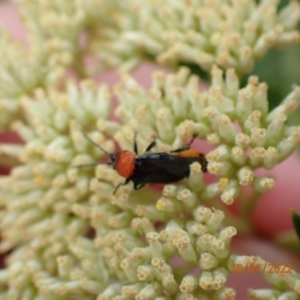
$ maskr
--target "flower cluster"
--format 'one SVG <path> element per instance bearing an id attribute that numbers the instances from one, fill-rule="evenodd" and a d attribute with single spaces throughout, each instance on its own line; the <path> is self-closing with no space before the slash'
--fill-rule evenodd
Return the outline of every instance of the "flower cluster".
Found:
<path id="1" fill-rule="evenodd" d="M 0 122 L 0 128 L 7 128 L 14 117 L 20 113 L 18 100 L 21 95 L 31 94 L 35 88 L 57 85 L 62 83 L 61 79 L 70 71 L 74 71 L 78 77 L 82 78 L 111 66 L 130 70 L 146 57 L 154 57 L 158 63 L 175 65 L 181 62 L 196 64 L 209 72 L 214 64 L 224 68 L 233 67 L 239 73 L 249 72 L 253 67 L 255 62 L 262 57 L 273 47 L 285 47 L 299 42 L 299 33 L 294 29 L 300 18 L 300 7 L 298 1 L 293 1 L 277 14 L 277 1 L 271 0 L 257 4 L 253 1 L 227 3 L 225 0 L 220 6 L 217 0 L 204 5 L 199 1 L 180 1 L 176 4 L 171 2 L 156 11 L 157 1 L 142 1 L 128 0 L 123 2 L 102 0 L 76 1 L 40 1 L 16 0 L 24 23 L 27 27 L 30 48 L 15 44 L 1 32 L 0 108 L 6 112 Z M 101 58 L 101 65 L 94 66 L 87 63 L 87 55 Z"/>
<path id="2" fill-rule="evenodd" d="M 154 73 L 151 90 L 147 91 L 127 75 L 123 76 L 122 85 L 116 87 L 115 92 L 120 104 L 114 112 L 123 121 L 124 125 L 107 120 L 110 104 L 110 96 L 106 86 L 97 87 L 90 81 L 81 82 L 79 90 L 72 82 L 68 86 L 66 92 L 36 90 L 35 97 L 22 99 L 22 107 L 27 117 L 26 123 L 14 122 L 13 127 L 27 143 L 10 153 L 18 157 L 22 164 L 14 168 L 11 175 L 1 178 L 1 224 L 3 240 L 0 251 L 14 250 L 7 260 L 7 268 L 0 271 L 0 284 L 2 295 L 15 299 L 26 297 L 31 300 L 37 293 L 44 299 L 69 299 L 75 297 L 82 299 L 175 299 L 235 299 L 235 291 L 225 285 L 233 264 L 246 264 L 250 262 L 261 262 L 259 258 L 239 256 L 231 253 L 230 246 L 232 237 L 238 232 L 216 200 L 219 195 L 225 204 L 230 204 L 240 192 L 241 186 L 250 185 L 260 193 L 268 191 L 275 184 L 273 178 L 256 178 L 253 171 L 260 166 L 271 168 L 288 156 L 300 141 L 299 127 L 288 127 L 284 123 L 289 114 L 300 105 L 300 90 L 297 86 L 277 109 L 268 114 L 266 85 L 252 76 L 244 89 L 239 89 L 239 82 L 234 70 L 228 70 L 224 79 L 221 70 L 215 67 L 212 72 L 212 86 L 206 91 L 199 92 L 199 80 L 184 68 L 173 74 Z M 146 146 L 156 133 L 158 151 L 181 146 L 195 133 L 217 147 L 207 155 L 209 172 L 220 178 L 217 182 L 205 185 L 200 165 L 196 162 L 191 167 L 191 177 L 177 185 L 165 185 L 161 196 L 154 190 L 146 188 L 138 192 L 131 192 L 131 185 L 120 188 L 116 196 L 111 195 L 115 186 L 123 179 L 108 166 L 100 165 L 95 169 L 73 168 L 78 165 L 95 162 L 102 153 L 82 135 L 81 128 L 86 130 L 91 138 L 109 152 L 115 151 L 112 138 L 118 141 L 123 149 L 132 149 L 133 132 L 139 129 L 138 142 L 141 149 Z M 292 273 L 284 277 L 264 274 L 275 288 L 264 292 L 274 295 L 299 295 L 300 274 Z M 259 291 L 252 290 L 251 295 L 257 299 L 263 299 Z M 283 284 L 288 287 L 284 292 L 277 287 Z M 206 207 L 208 201 L 214 208 Z"/>
<path id="3" fill-rule="evenodd" d="M 84 218 L 79 218 L 78 214 L 82 215 L 81 204 L 87 203 L 91 171 L 80 176 L 76 175 L 77 171 L 71 168 L 71 159 L 79 162 L 88 161 L 95 152 L 81 134 L 80 127 L 89 124 L 95 124 L 100 118 L 106 119 L 108 115 L 110 106 L 110 96 L 106 86 L 97 87 L 91 81 L 81 82 L 81 91 L 71 82 L 64 94 L 51 89 L 47 92 L 41 89 L 36 91 L 34 98 L 23 98 L 22 107 L 27 117 L 26 123 L 19 121 L 13 122 L 13 127 L 26 143 L 13 151 L 9 148 L 4 149 L 13 156 L 17 156 L 23 164 L 14 168 L 10 176 L 1 177 L 1 207 L 5 207 L 1 212 L 1 227 L 3 240 L 0 247 L 2 252 L 16 248 L 7 261 L 7 269 L 1 270 L 1 295 L 13 299 L 23 298 L 32 299 L 37 292 L 46 298 L 59 299 L 60 295 L 73 293 L 82 299 L 86 299 L 86 294 L 95 289 L 95 281 L 99 281 L 97 293 L 104 281 L 102 277 L 101 254 L 96 266 L 92 272 L 90 265 L 94 265 L 94 259 L 88 255 L 92 242 L 86 238 L 90 229 L 89 222 Z M 114 147 L 111 142 L 106 141 L 103 134 L 97 134 L 97 141 L 112 152 Z M 101 127 L 103 133 L 116 130 L 118 126 L 107 121 L 107 131 Z M 92 278 L 81 276 L 83 270 L 90 270 Z M 3 295 L 3 284 L 8 285 L 9 289 Z M 84 265 L 83 269 L 75 267 L 77 264 Z M 97 276 L 92 275 L 93 271 Z M 68 272 L 72 268 L 73 272 Z"/>
<path id="4" fill-rule="evenodd" d="M 19 100 L 22 96 L 31 95 L 36 88 L 41 87 L 43 88 L 57 86 L 64 84 L 63 78 L 72 72 L 81 78 L 86 77 L 86 67 L 85 60 L 88 50 L 86 49 L 94 36 L 95 26 L 99 32 L 101 25 L 99 19 L 103 23 L 102 26 L 108 26 L 111 22 L 109 16 L 116 7 L 116 1 L 98 1 L 94 0 L 84 1 L 39 1 L 15 0 L 19 5 L 18 7 L 24 23 L 27 27 L 28 39 L 30 43 L 30 47 L 25 46 L 12 40 L 8 33 L 1 32 L 0 45 L 0 107 L 3 112 L 0 119 L 0 128 L 8 128 L 11 122 L 17 114 L 22 114 L 19 105 Z"/>
<path id="5" fill-rule="evenodd" d="M 252 70 L 256 61 L 264 56 L 272 48 L 285 47 L 299 42 L 300 36 L 296 28 L 300 18 L 300 6 L 298 1 L 292 1 L 284 8 L 278 12 L 278 1 L 274 0 L 258 1 L 210 1 L 184 1 L 186 0 L 160 2 L 153 0 L 138 1 L 134 0 L 128 0 L 124 6 L 123 13 L 117 20 L 119 27 L 115 32 L 107 28 L 106 42 L 100 41 L 95 49 L 104 64 L 125 69 L 131 68 L 146 57 L 152 57 L 159 63 L 175 66 L 180 62 L 199 65 L 203 69 L 209 71 L 214 64 L 224 68 L 233 68 L 239 73 L 244 73 Z"/>
<path id="6" fill-rule="evenodd" d="M 176 74 L 165 77 L 163 73 L 155 73 L 153 79 L 153 87 L 147 95 L 144 89 L 131 79 L 127 77 L 123 80 L 125 89 L 116 92 L 119 97 L 120 105 L 117 109 L 117 116 L 121 118 L 124 123 L 139 131 L 143 137 L 151 138 L 155 133 L 159 133 L 159 142 L 171 144 L 174 150 L 181 145 L 196 132 L 198 136 L 217 148 L 206 156 L 209 162 L 208 171 L 222 178 L 218 183 L 204 186 L 200 198 L 205 198 L 220 195 L 222 200 L 229 205 L 239 193 L 241 186 L 252 185 L 257 192 L 261 193 L 266 192 L 274 186 L 274 180 L 270 178 L 259 178 L 254 176 L 254 170 L 260 167 L 270 169 L 286 158 L 293 152 L 300 141 L 300 127 L 286 127 L 285 122 L 290 113 L 294 111 L 299 105 L 300 90 L 297 86 L 292 93 L 288 95 L 281 105 L 268 114 L 267 87 L 266 83 L 259 83 L 257 78 L 253 76 L 249 78 L 248 84 L 243 88 L 239 90 L 239 81 L 234 71 L 230 68 L 226 73 L 226 80 L 224 80 L 222 71 L 215 67 L 212 72 L 212 84 L 206 92 L 199 92 L 199 81 L 197 76 L 188 76 L 188 69 L 183 68 Z M 131 136 L 126 135 L 126 126 L 122 135 L 116 137 L 118 142 L 127 147 L 132 140 Z M 194 188 L 201 189 L 198 182 Z"/>
<path id="7" fill-rule="evenodd" d="M 300 86 L 295 86 L 278 107 L 269 112 L 267 85 L 252 75 L 242 88 L 239 76 L 251 70 L 256 62 L 272 48 L 289 46 L 300 41 L 300 34 L 295 29 L 300 18 L 300 2 L 292 1 L 280 10 L 276 0 L 254 1 L 216 1 L 182 0 L 161 2 L 154 0 L 75 0 L 59 0 L 43 1 L 15 0 L 28 31 L 29 48 L 11 40 L 9 34 L 0 32 L 0 129 L 13 129 L 24 141 L 22 145 L 0 144 L 0 155 L 18 162 L 9 175 L 0 176 L 0 221 L 1 237 L 0 252 L 5 254 L 5 268 L 0 269 L 0 299 L 38 299 L 157 300 L 235 299 L 236 292 L 226 281 L 235 266 L 261 266 L 268 263 L 258 256 L 245 256 L 232 253 L 231 242 L 237 232 L 249 229 L 248 221 L 232 214 L 228 207 L 238 198 L 246 198 L 245 187 L 253 191 L 247 206 L 274 187 L 273 177 L 259 177 L 255 171 L 260 168 L 271 169 L 291 155 L 300 142 L 300 126 L 287 126 L 288 117 L 300 106 Z M 167 152 L 182 147 L 195 135 L 214 150 L 205 153 L 210 175 L 204 176 L 199 162 L 191 164 L 189 177 L 177 183 L 165 185 L 162 191 L 149 186 L 137 191 L 132 191 L 132 184 L 122 185 L 114 195 L 115 186 L 125 181 L 114 169 L 104 163 L 107 158 L 101 149 L 113 154 L 120 148 L 132 151 L 135 133 L 140 154 L 156 138 L 155 152 Z M 174 73 L 154 72 L 151 87 L 148 91 L 128 74 L 121 73 L 121 82 L 113 89 L 118 105 L 112 110 L 112 97 L 108 87 L 85 78 L 111 66 L 130 69 L 146 58 L 154 58 L 156 62 L 174 67 L 182 63 L 196 65 L 211 73 L 210 87 L 201 90 L 200 78 L 184 66 Z M 249 296 L 255 299 L 300 299 L 300 274 L 292 271 L 286 274 L 262 273 L 273 288 L 262 290 L 249 290 Z M 110 120 L 113 112 L 120 122 Z M 73 76 L 79 81 L 64 79 Z M 94 163 L 94 168 L 82 167 Z M 98 149 L 89 139 L 102 147 Z"/>
<path id="8" fill-rule="evenodd" d="M 100 1 L 93 0 L 83 1 L 60 1 L 56 0 L 47 2 L 41 0 L 34 2 L 26 0 L 17 0 L 20 8 L 20 12 L 29 33 L 29 38 L 33 45 L 39 49 L 47 59 L 45 68 L 49 68 L 50 72 L 58 73 L 64 75 L 66 67 L 74 70 L 78 76 L 85 77 L 85 62 L 86 48 L 93 36 L 93 32 L 95 28 L 99 31 L 102 26 L 107 26 L 111 23 L 109 16 L 117 6 L 117 2 L 104 0 Z"/>
<path id="9" fill-rule="evenodd" d="M 30 53 L 28 56 L 28 50 L 22 45 L 12 41 L 8 33 L 0 32 L 0 101 L 0 108 L 1 112 L 0 125 L 0 129 L 7 127 L 10 122 L 14 119 L 19 111 L 19 97 L 23 95 L 29 94 L 38 86 L 42 84 L 45 79 L 45 69 L 42 68 L 41 57 L 38 53 Z"/>

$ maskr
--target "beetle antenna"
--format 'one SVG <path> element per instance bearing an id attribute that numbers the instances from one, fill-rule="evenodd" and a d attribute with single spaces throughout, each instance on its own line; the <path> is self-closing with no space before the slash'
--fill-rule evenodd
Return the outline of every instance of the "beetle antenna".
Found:
<path id="1" fill-rule="evenodd" d="M 103 163 L 101 162 L 95 162 L 97 163 L 92 163 L 79 165 L 71 166 L 71 168 L 83 168 L 94 167 L 98 165 L 112 165 L 112 163 L 110 162 Z"/>
<path id="2" fill-rule="evenodd" d="M 189 145 L 191 145 L 193 142 L 198 136 L 197 132 L 196 134 L 195 132 L 192 137 L 192 138 L 188 144 Z"/>
<path id="3" fill-rule="evenodd" d="M 115 154 L 112 154 L 108 152 L 98 144 L 91 139 L 84 130 L 81 130 L 85 138 L 95 146 L 110 157 L 111 162 L 113 162 L 115 159 Z M 99 164 L 101 164 L 100 162 Z"/>

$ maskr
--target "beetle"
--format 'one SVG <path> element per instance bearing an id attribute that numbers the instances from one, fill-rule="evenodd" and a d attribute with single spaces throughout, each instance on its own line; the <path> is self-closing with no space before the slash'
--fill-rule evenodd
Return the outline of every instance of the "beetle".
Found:
<path id="1" fill-rule="evenodd" d="M 125 182 L 118 184 L 113 193 L 114 195 L 119 187 L 127 184 L 132 181 L 135 190 L 139 190 L 147 184 L 167 184 L 182 180 L 190 175 L 190 165 L 194 162 L 198 162 L 201 166 L 203 172 L 207 172 L 207 161 L 204 154 L 190 148 L 190 146 L 196 137 L 196 135 L 194 135 L 191 141 L 185 146 L 169 152 L 149 152 L 156 144 L 156 140 L 153 140 L 146 149 L 144 154 L 140 155 L 138 153 L 138 148 L 136 140 L 136 133 L 134 136 L 133 147 L 134 153 L 127 150 L 121 150 L 120 152 L 110 153 L 96 143 L 82 130 L 83 135 L 93 144 L 110 157 L 110 161 L 103 164 L 111 165 L 116 170 L 118 174 L 125 178 Z M 103 163 L 96 162 L 98 163 L 87 164 L 76 166 L 77 167 L 89 167 L 98 165 Z"/>

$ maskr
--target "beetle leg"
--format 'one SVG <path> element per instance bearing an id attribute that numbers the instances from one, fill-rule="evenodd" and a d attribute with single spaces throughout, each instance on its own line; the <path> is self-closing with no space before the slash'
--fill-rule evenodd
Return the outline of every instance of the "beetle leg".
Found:
<path id="1" fill-rule="evenodd" d="M 176 153 L 184 151 L 190 149 L 190 145 L 186 145 L 182 147 L 175 150 L 170 151 L 170 153 Z"/>
<path id="2" fill-rule="evenodd" d="M 150 151 L 152 148 L 156 146 L 156 140 L 154 139 L 148 146 L 145 151 L 146 152 Z"/>
<path id="3" fill-rule="evenodd" d="M 138 190 L 145 186 L 145 184 L 142 184 L 138 186 L 138 184 L 136 183 L 134 183 L 134 189 L 137 190 Z"/>
<path id="4" fill-rule="evenodd" d="M 207 172 L 207 167 L 208 163 L 206 159 L 204 154 L 200 153 L 199 156 L 201 160 L 200 162 L 202 170 L 202 172 Z"/>
<path id="5" fill-rule="evenodd" d="M 134 134 L 134 152 L 137 156 L 138 154 L 138 147 L 136 139 L 137 135 L 136 131 Z"/>
<path id="6" fill-rule="evenodd" d="M 120 183 L 115 187 L 115 188 L 113 192 L 113 195 L 115 195 L 115 194 L 121 185 L 122 186 L 127 185 L 129 183 L 130 179 L 128 178 L 124 181 L 126 182 Z"/>
<path id="7" fill-rule="evenodd" d="M 181 152 L 187 150 L 189 150 L 191 145 L 197 136 L 198 135 L 194 134 L 190 142 L 186 145 L 180 148 L 170 151 L 170 153 L 176 153 Z"/>

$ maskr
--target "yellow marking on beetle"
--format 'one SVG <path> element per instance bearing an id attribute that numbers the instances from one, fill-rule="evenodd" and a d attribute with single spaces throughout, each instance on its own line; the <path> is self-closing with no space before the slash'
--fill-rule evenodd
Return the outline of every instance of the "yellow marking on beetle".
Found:
<path id="1" fill-rule="evenodd" d="M 201 154 L 197 151 L 192 149 L 187 149 L 189 150 L 186 150 L 178 152 L 170 153 L 173 155 L 179 157 L 199 157 L 200 155 Z"/>

